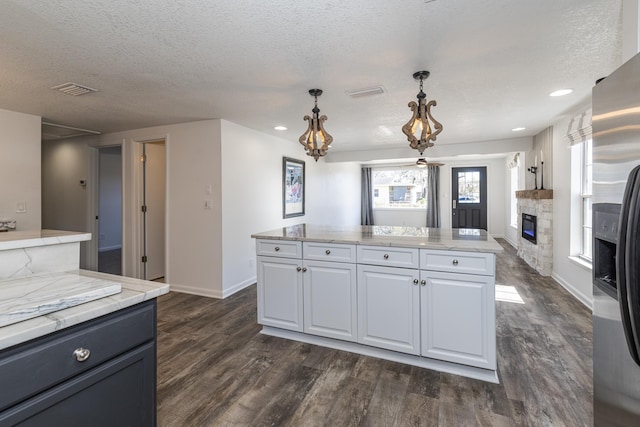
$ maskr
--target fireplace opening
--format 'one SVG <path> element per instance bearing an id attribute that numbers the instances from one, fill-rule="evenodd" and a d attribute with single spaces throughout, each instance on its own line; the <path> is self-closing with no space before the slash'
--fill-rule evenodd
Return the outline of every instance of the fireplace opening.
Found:
<path id="1" fill-rule="evenodd" d="M 522 237 L 527 240 L 533 243 L 533 244 L 537 244 L 537 216 L 533 215 L 522 213 Z"/>

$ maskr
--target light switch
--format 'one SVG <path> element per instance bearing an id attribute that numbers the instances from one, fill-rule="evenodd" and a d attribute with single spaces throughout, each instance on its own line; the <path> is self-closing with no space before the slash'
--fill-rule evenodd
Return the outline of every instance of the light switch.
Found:
<path id="1" fill-rule="evenodd" d="M 209 199 L 206 199 L 204 202 L 204 209 L 211 210 L 213 206 L 213 201 Z"/>
<path id="2" fill-rule="evenodd" d="M 22 201 L 17 203 L 17 208 L 16 212 L 19 213 L 26 213 L 27 211 L 27 209 L 26 202 Z"/>

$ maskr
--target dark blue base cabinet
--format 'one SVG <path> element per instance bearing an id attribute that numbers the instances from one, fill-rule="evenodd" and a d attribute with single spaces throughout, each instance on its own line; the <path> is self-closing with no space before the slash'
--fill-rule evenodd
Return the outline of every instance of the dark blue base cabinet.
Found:
<path id="1" fill-rule="evenodd" d="M 0 352 L 0 426 L 156 426 L 156 300 L 151 300 Z M 90 351 L 89 356 L 85 358 L 86 352 L 77 352 L 78 348 Z"/>

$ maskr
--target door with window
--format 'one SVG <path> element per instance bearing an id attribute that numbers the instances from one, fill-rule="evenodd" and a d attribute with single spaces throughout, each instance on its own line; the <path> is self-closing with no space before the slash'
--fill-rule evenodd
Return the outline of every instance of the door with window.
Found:
<path id="1" fill-rule="evenodd" d="M 486 167 L 466 167 L 462 168 L 452 168 L 452 228 L 463 228 L 482 229 L 487 230 L 487 188 Z"/>

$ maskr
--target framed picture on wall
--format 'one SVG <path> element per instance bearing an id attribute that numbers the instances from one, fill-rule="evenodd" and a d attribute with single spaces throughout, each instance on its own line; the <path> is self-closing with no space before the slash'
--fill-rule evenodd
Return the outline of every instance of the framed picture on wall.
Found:
<path id="1" fill-rule="evenodd" d="M 283 183 L 282 187 L 283 191 L 283 218 L 289 218 L 305 215 L 305 162 L 291 158 L 283 157 Z"/>

